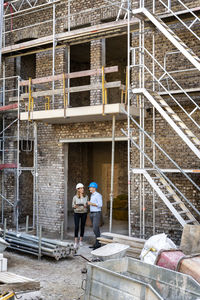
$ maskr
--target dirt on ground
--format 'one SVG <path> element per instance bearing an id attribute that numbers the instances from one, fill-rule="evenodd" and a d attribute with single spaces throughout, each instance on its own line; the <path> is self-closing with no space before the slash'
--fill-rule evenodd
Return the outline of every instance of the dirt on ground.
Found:
<path id="1" fill-rule="evenodd" d="M 81 273 L 81 270 L 85 267 L 87 263 L 82 257 L 78 256 L 70 256 L 67 258 L 56 261 L 55 259 L 43 257 L 39 261 L 37 257 L 15 252 L 11 251 L 5 251 L 4 255 L 8 260 L 8 271 L 20 275 L 33 279 L 40 281 L 41 289 L 41 293 L 42 299 L 47 300 L 54 300 L 52 299 L 61 300 L 70 300 L 79 299 L 84 292 L 81 287 L 82 281 L 87 275 Z M 90 259 L 90 255 L 91 249 L 89 249 L 89 245 L 85 245 L 79 249 L 78 254 L 81 254 Z"/>

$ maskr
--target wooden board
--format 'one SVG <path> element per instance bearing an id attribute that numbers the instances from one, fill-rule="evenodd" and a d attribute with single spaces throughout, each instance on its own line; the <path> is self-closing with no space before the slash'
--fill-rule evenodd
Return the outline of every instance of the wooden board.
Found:
<path id="1" fill-rule="evenodd" d="M 123 239 L 125 240 L 136 241 L 142 243 L 147 242 L 145 241 L 147 240 L 143 239 L 132 237 L 127 236 L 114 233 L 106 232 L 101 233 L 101 236 L 104 237 L 109 237 L 113 239 L 114 237 L 117 238 Z"/>
<path id="2" fill-rule="evenodd" d="M 68 74 L 66 73 L 61 74 L 53 76 L 50 76 L 32 79 L 31 83 L 32 85 L 37 84 L 46 83 L 54 81 L 58 81 L 63 80 L 63 77 L 64 75 L 65 79 L 71 78 L 69 79 L 75 78 L 86 77 L 94 75 L 101 75 L 102 73 L 102 69 L 92 69 L 94 70 L 89 70 L 74 72 Z M 118 66 L 114 66 L 110 67 L 106 67 L 104 70 L 105 75 L 106 74 L 109 73 L 118 72 Z M 20 82 L 20 86 L 28 86 L 29 84 L 29 80 L 24 80 Z"/>
<path id="3" fill-rule="evenodd" d="M 0 272 L 0 292 L 3 293 L 11 291 L 17 292 L 32 291 L 39 290 L 40 288 L 40 283 L 41 282 L 30 279 L 29 278 L 14 274 L 15 273 L 5 272 Z"/>
<path id="4" fill-rule="evenodd" d="M 66 87 L 65 91 L 66 95 L 69 91 L 69 93 L 76 93 L 85 91 L 98 90 L 102 89 L 102 85 L 100 84 L 94 84 L 92 85 L 87 85 L 72 87 L 68 89 Z M 41 91 L 33 92 L 31 94 L 33 98 L 50 96 L 55 95 L 63 95 L 63 89 L 55 89 L 54 92 L 51 88 L 51 90 L 45 90 Z M 113 82 L 109 82 L 105 84 L 105 88 L 120 88 L 121 84 L 121 81 L 115 81 Z M 20 95 L 20 100 L 24 99 L 29 98 L 29 94 L 27 93 L 25 93 Z M 18 101 L 18 97 L 11 97 L 10 96 L 9 101 Z"/>

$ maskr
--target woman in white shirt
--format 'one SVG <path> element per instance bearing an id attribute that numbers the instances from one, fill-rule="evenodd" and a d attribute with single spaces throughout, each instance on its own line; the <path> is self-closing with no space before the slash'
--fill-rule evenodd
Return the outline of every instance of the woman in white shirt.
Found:
<path id="1" fill-rule="evenodd" d="M 84 192 L 84 186 L 82 183 L 78 183 L 76 186 L 77 193 L 76 194 L 73 198 L 72 205 L 73 210 L 74 208 L 74 216 L 75 230 L 74 237 L 75 235 L 75 240 L 74 247 L 78 249 L 78 245 L 82 246 L 83 237 L 84 235 L 85 225 L 87 217 L 87 207 L 88 197 Z M 80 240 L 79 244 L 78 242 L 78 238 L 80 219 L 81 221 Z"/>

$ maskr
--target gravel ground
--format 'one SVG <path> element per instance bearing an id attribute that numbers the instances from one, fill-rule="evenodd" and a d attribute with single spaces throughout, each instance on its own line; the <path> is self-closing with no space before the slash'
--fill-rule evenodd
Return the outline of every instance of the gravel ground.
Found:
<path id="1" fill-rule="evenodd" d="M 81 269 L 85 267 L 87 262 L 82 258 L 78 256 L 65 258 L 59 261 L 56 261 L 53 259 L 43 257 L 40 261 L 34 256 L 19 254 L 17 252 L 5 251 L 4 255 L 8 260 L 8 271 L 40 281 L 41 289 L 41 294 L 44 300 L 54 300 L 52 299 L 61 300 L 71 300 L 78 299 L 84 292 L 81 288 L 82 281 L 86 275 L 81 273 Z M 85 245 L 79 249 L 78 254 L 81 254 L 89 259 L 91 258 L 89 245 Z"/>

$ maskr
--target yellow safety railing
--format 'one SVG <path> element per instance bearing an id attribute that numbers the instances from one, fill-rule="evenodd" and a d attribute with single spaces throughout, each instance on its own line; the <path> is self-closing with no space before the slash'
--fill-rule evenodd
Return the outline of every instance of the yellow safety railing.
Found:
<path id="1" fill-rule="evenodd" d="M 3 300 L 7 300 L 12 298 L 16 295 L 15 294 L 14 292 L 7 292 L 9 293 L 5 293 L 1 295 L 0 294 L 0 299 Z"/>
<path id="2" fill-rule="evenodd" d="M 30 114 L 32 110 L 33 112 L 34 100 L 32 96 L 32 78 L 29 78 L 29 88 L 28 86 L 29 90 L 29 96 L 28 111 L 28 120 L 31 121 Z"/>
<path id="3" fill-rule="evenodd" d="M 125 91 L 123 87 L 122 89 L 121 94 L 121 103 L 123 103 L 127 104 L 128 90 L 128 68 L 126 68 L 126 76 Z M 124 96 L 125 94 L 125 98 L 124 100 Z"/>
<path id="4" fill-rule="evenodd" d="M 63 72 L 63 95 L 64 109 L 64 117 L 66 117 L 66 110 L 68 103 L 68 94 L 66 92 L 66 84 L 65 79 L 65 75 Z"/>
<path id="5" fill-rule="evenodd" d="M 102 114 L 105 115 L 105 104 L 107 104 L 107 88 L 105 88 L 106 83 L 105 78 L 105 69 L 103 65 L 102 70 L 102 98 L 103 110 Z"/>
<path id="6" fill-rule="evenodd" d="M 50 108 L 50 98 L 51 97 L 47 96 L 44 98 L 47 99 L 47 102 L 45 102 L 45 110 L 49 110 Z"/>

